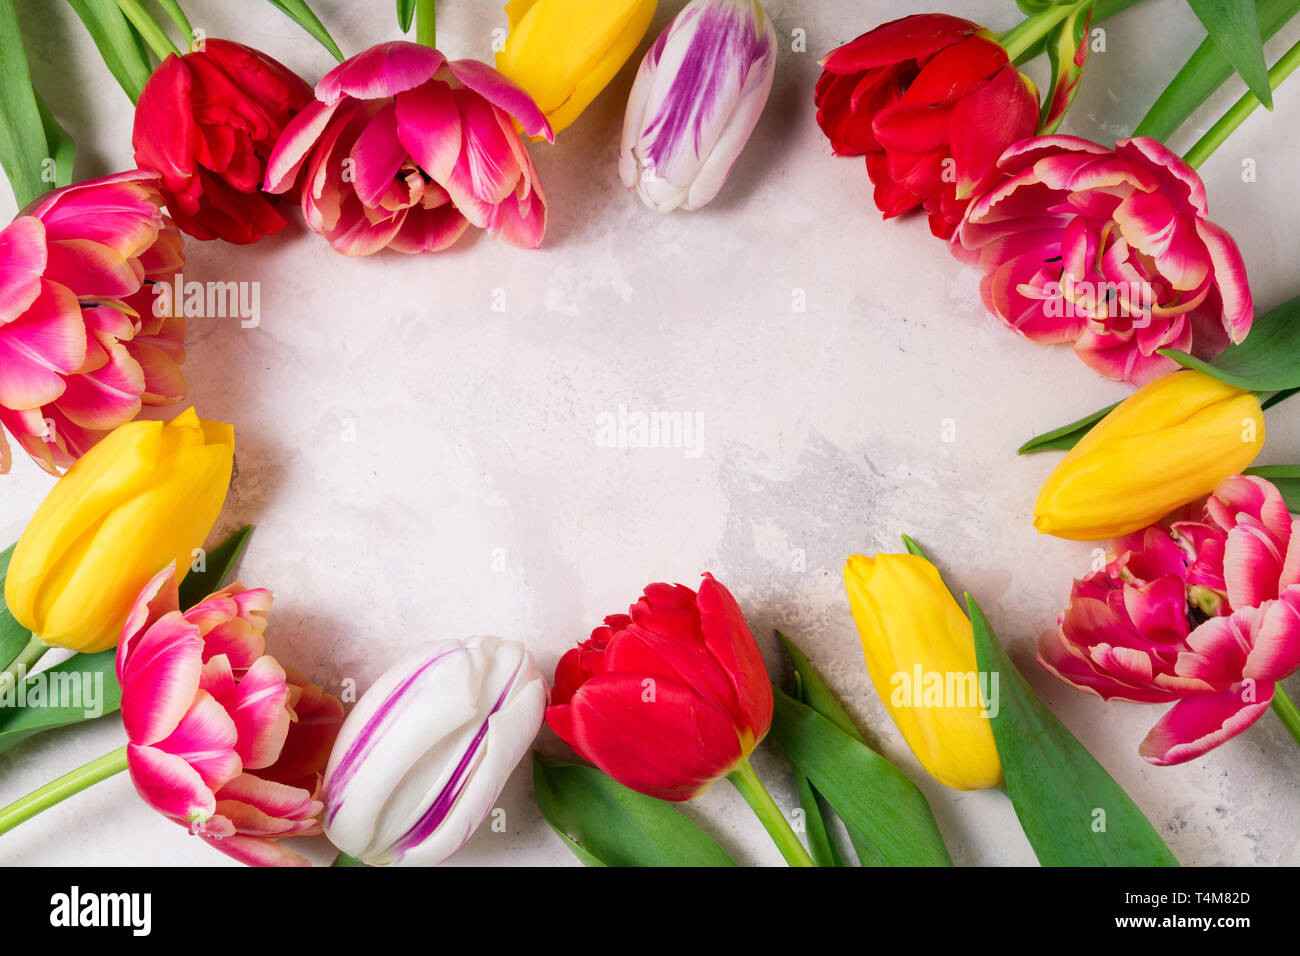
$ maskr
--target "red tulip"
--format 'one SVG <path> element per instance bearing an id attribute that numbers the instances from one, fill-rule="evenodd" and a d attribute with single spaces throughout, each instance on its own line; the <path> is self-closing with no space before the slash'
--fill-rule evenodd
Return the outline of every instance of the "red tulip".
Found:
<path id="1" fill-rule="evenodd" d="M 168 57 L 148 79 L 137 106 L 132 139 L 137 165 L 160 172 L 169 212 L 183 231 L 199 239 L 219 238 L 239 245 L 255 242 L 282 229 L 287 222 L 273 205 L 279 199 L 261 191 L 268 157 L 288 121 L 313 99 L 310 86 L 280 63 L 261 52 L 231 41 L 210 38 L 199 51 Z"/>
<path id="2" fill-rule="evenodd" d="M 928 213 L 932 233 L 945 239 L 951 236 L 969 201 L 997 180 L 996 160 L 1009 145 L 1036 132 L 1039 114 L 1036 88 L 1011 64 L 1006 51 L 977 24 L 943 14 L 920 14 L 889 22 L 836 49 L 823 60 L 824 72 L 816 88 L 817 121 L 839 155 L 865 155 L 868 174 L 875 186 L 875 203 L 887 219 L 921 206 Z"/>
<path id="3" fill-rule="evenodd" d="M 628 615 L 613 615 L 593 631 L 591 639 L 565 654 L 557 668 L 547 722 L 579 755 L 630 789 L 665 800 L 689 800 L 740 766 L 770 729 L 773 713 L 773 693 L 762 657 L 738 606 L 729 591 L 706 573 L 698 594 L 683 585 L 650 584 Z"/>

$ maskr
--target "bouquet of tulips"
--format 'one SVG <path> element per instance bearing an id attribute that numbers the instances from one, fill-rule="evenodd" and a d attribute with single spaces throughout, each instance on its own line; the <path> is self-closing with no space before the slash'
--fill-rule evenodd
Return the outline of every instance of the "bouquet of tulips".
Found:
<path id="1" fill-rule="evenodd" d="M 0 747 L 120 710 L 123 746 L 0 808 L 0 834 L 122 771 L 144 803 L 214 848 L 248 865 L 305 865 L 291 839 L 325 835 L 343 866 L 436 866 L 459 851 L 491 815 L 510 777 L 530 753 L 535 801 L 560 841 L 588 865 L 733 865 L 733 856 L 678 806 L 728 780 L 791 866 L 951 865 L 952 857 L 924 791 L 873 745 L 804 650 L 780 633 L 767 647 L 790 663 L 775 684 L 737 598 L 709 573 L 697 587 L 655 582 L 558 659 L 549 683 L 524 643 L 496 637 L 418 639 L 354 703 L 267 653 L 272 591 L 229 582 L 252 531 L 249 526 L 208 550 L 234 479 L 235 428 L 186 409 L 164 423 L 141 415 L 186 401 L 185 239 L 251 244 L 284 230 L 296 205 L 307 227 L 345 257 L 443 252 L 473 228 L 524 250 L 545 242 L 549 204 L 532 151 L 550 148 L 640 51 L 616 146 L 618 180 L 651 211 L 701 211 L 720 194 L 763 117 L 786 41 L 759 0 L 689 0 L 642 48 L 659 9 L 655 0 L 510 0 L 494 61 L 449 58 L 438 48 L 434 0 L 396 0 L 399 37 L 346 57 L 306 2 L 272 1 L 339 62 L 311 84 L 266 52 L 195 29 L 181 3 L 122 0 L 70 4 L 135 111 L 130 138 L 136 168 L 74 182 L 75 141 L 34 88 L 13 0 L 0 0 L 0 160 L 20 211 L 0 236 L 0 474 L 24 453 L 55 482 L 14 546 L 0 554 Z M 1208 35 L 1131 135 L 1103 144 L 1058 132 L 1087 73 L 1097 25 L 1141 0 L 1017 0 L 1018 21 L 999 33 L 948 13 L 920 13 L 877 26 L 827 52 L 811 99 L 831 153 L 862 158 L 873 203 L 886 220 L 919 212 L 954 257 L 978 270 L 982 301 L 999 324 L 1035 344 L 1067 344 L 1097 374 L 1139 387 L 1123 401 L 1029 441 L 1020 452 L 1067 451 L 1032 507 L 1039 532 L 1110 545 L 1037 644 L 1037 662 L 1063 682 L 1106 699 L 1171 705 L 1137 749 L 1154 766 L 1194 760 L 1273 712 L 1300 743 L 1300 715 L 1281 685 L 1300 665 L 1300 465 L 1253 465 L 1265 445 L 1265 411 L 1300 390 L 1300 298 L 1257 317 L 1242 252 L 1211 214 L 1199 168 L 1300 63 L 1300 45 L 1267 66 L 1262 45 L 1300 10 L 1296 0 L 1189 4 Z M 1138 806 L 1029 687 L 970 594 L 960 603 L 916 541 L 903 537 L 904 553 L 849 556 L 843 582 L 872 686 L 921 769 L 949 789 L 1003 789 L 1039 861 L 1048 865 L 1173 865 L 1176 858 Z M 1234 74 L 1249 91 L 1182 156 L 1167 144 L 1180 125 Z M 52 676 L 106 682 L 98 713 L 41 699 Z M 798 814 L 783 809 L 750 760 L 765 743 L 794 784 Z M 1051 79 L 1042 94 L 1020 67 L 1046 55 Z"/>

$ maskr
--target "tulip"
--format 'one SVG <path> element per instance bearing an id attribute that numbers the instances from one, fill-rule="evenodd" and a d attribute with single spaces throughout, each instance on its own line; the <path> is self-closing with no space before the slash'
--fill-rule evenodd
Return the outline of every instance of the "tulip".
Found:
<path id="1" fill-rule="evenodd" d="M 1034 506 L 1034 524 L 1039 532 L 1076 540 L 1101 540 L 1120 537 L 1152 524 L 1182 506 L 1208 495 L 1223 478 L 1244 471 L 1263 447 L 1266 429 L 1258 397 L 1198 371 L 1181 371 L 1164 376 L 1139 389 L 1090 430 L 1061 461 L 1043 485 Z"/>
<path id="2" fill-rule="evenodd" d="M 659 37 L 642 62 L 627 107 L 620 157 L 620 175 L 625 186 L 635 189 L 647 206 L 663 212 L 678 208 L 698 210 L 716 196 L 757 123 L 767 101 L 775 75 L 777 45 L 776 30 L 758 0 L 692 0 Z"/>
<path id="3" fill-rule="evenodd" d="M 199 420 L 191 408 L 169 423 L 141 421 L 121 425 L 86 454 L 55 484 L 15 546 L 5 583 L 5 600 L 14 618 L 46 644 L 95 653 L 114 646 L 141 589 L 169 562 L 175 562 L 182 579 L 217 518 L 229 488 L 233 461 L 233 430 L 227 425 Z"/>
<path id="4" fill-rule="evenodd" d="M 1002 784 L 1002 771 L 989 720 L 996 703 L 996 689 L 982 680 L 976 661 L 972 627 L 931 562 L 912 554 L 879 554 L 872 558 L 854 554 L 849 558 L 843 575 L 872 683 L 902 735 L 924 768 L 940 783 L 959 790 L 990 788 Z M 988 711 L 980 700 L 983 695 L 991 697 Z"/>
<path id="5" fill-rule="evenodd" d="M 980 287 L 986 306 L 1005 326 L 1037 343 L 1070 343 L 1084 362 L 1107 378 L 1144 384 L 1178 366 L 1158 350 L 1177 349 L 1208 360 L 1247 336 L 1253 321 L 1253 304 L 1242 258 L 1233 238 L 1209 220 L 1204 184 L 1195 171 L 1158 141 L 1143 137 L 1119 141 L 1112 150 L 1077 137 L 1051 136 L 1025 140 L 1008 149 L 997 162 L 1003 181 L 969 206 L 952 249 L 959 257 L 978 265 L 986 273 Z"/>
<path id="6" fill-rule="evenodd" d="M 971 200 L 997 181 L 996 159 L 1008 146 L 1034 133 L 1038 123 L 1038 93 L 1030 80 L 1018 72 L 1004 49 L 977 24 L 942 14 L 919 14 L 889 22 L 836 49 L 822 61 L 824 72 L 816 87 L 817 121 L 838 155 L 864 155 L 877 206 L 887 220 L 921 206 L 928 215 L 932 234 L 945 239 L 951 236 Z"/>
<path id="7" fill-rule="evenodd" d="M 274 59 L 242 44 L 220 39 L 206 39 L 202 48 L 181 56 L 170 54 L 147 80 L 137 104 L 132 139 L 137 165 L 160 172 L 166 205 L 182 231 L 201 239 L 219 238 L 239 245 L 255 242 L 282 229 L 287 222 L 275 207 L 276 198 L 261 191 L 269 153 L 289 120 L 312 100 L 311 86 Z"/>
<path id="8" fill-rule="evenodd" d="M 546 226 L 546 203 L 534 164 L 515 130 L 516 121 L 530 134 L 551 138 L 550 126 L 530 98 L 493 69 L 474 60 L 449 61 L 438 51 L 418 44 L 398 41 L 375 46 L 335 67 L 316 86 L 316 98 L 289 123 L 268 160 L 265 190 L 277 194 L 291 189 L 305 169 L 300 202 L 309 227 L 326 238 L 335 250 L 350 256 L 369 255 L 387 247 L 406 254 L 448 249 L 472 224 L 517 247 L 538 248 Z"/>
<path id="9" fill-rule="evenodd" d="M 522 88 L 536 101 L 556 134 L 571 125 L 622 68 L 648 30 L 657 6 L 656 0 L 510 0 L 506 7 L 510 27 L 505 44 L 495 57 L 498 71 Z"/>
<path id="10" fill-rule="evenodd" d="M 329 761 L 323 790 L 325 833 L 346 855 L 369 865 L 433 866 L 456 854 L 487 817 L 513 769 L 527 753 L 542 724 L 547 694 L 545 682 L 522 643 L 478 636 L 465 641 L 449 640 L 424 645 L 384 673 L 359 701 L 344 724 Z"/>
<path id="11" fill-rule="evenodd" d="M 583 643 L 566 653 L 556 669 L 552 704 L 546 714 L 548 724 L 576 753 L 628 788 L 663 800 L 687 801 L 741 766 L 770 729 L 775 701 L 762 657 L 739 608 L 729 591 L 706 573 L 698 594 L 683 585 L 651 584 L 627 615 L 612 615 Z"/>
<path id="12" fill-rule="evenodd" d="M 169 280 L 183 265 L 182 239 L 174 223 L 162 213 L 158 174 L 137 170 L 71 185 L 40 196 L 0 233 L 0 427 L 0 474 L 8 472 L 12 456 L 3 432 L 6 428 L 41 468 L 57 476 L 113 428 L 136 417 L 143 405 L 166 405 L 182 400 L 187 389 L 183 374 L 185 321 L 158 311 L 150 287 L 155 280 Z"/>
<path id="13" fill-rule="evenodd" d="M 138 794 L 151 807 L 236 860 L 252 865 L 309 865 L 305 859 L 276 842 L 286 837 L 319 834 L 322 805 L 315 794 L 333 739 L 343 721 L 338 700 L 291 682 L 284 668 L 265 652 L 266 617 L 273 599 L 269 591 L 233 585 L 214 594 L 185 613 L 180 613 L 175 568 L 170 566 L 154 578 L 140 594 L 123 629 L 117 655 L 117 674 L 122 690 L 122 717 L 129 741 L 126 750 L 127 769 Z M 303 726 L 295 707 L 305 695 L 317 713 L 305 740 L 295 740 Z M 305 770 L 310 789 L 279 782 L 281 778 L 301 776 Z"/>
<path id="14" fill-rule="evenodd" d="M 1233 476 L 1220 483 L 1205 503 L 1202 518 L 1149 527 L 1112 543 L 1112 554 L 1104 568 L 1075 581 L 1057 629 L 1039 637 L 1038 662 L 1057 678 L 1105 700 L 1175 704 L 1143 740 L 1138 752 L 1151 763 L 1166 766 L 1195 758 L 1245 730 L 1269 708 L 1280 682 L 1300 667 L 1300 522 L 1291 517 L 1283 497 L 1272 484 L 1258 477 Z"/>

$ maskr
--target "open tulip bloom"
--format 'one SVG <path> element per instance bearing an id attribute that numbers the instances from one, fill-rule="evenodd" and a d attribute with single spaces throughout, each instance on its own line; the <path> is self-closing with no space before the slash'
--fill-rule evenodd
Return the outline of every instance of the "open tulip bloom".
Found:
<path id="1" fill-rule="evenodd" d="M 231 585 L 182 613 L 173 565 L 153 578 L 139 595 L 124 627 L 117 653 L 117 673 L 127 745 L 0 810 L 0 834 L 84 788 L 126 769 L 143 802 L 226 854 L 249 865 L 302 866 L 308 861 L 279 843 L 283 838 L 321 833 L 320 775 L 343 717 L 341 704 L 267 655 L 264 633 L 271 592 Z"/>
<path id="2" fill-rule="evenodd" d="M 1260 477 L 1234 476 L 1223 481 L 1206 500 L 1201 517 L 1157 524 L 1112 542 L 1113 554 L 1105 568 L 1076 581 L 1057 629 L 1039 640 L 1038 661 L 1059 679 L 1104 699 L 1174 704 L 1140 744 L 1140 754 L 1154 765 L 1178 764 L 1199 756 L 1249 728 L 1272 704 L 1293 734 L 1297 733 L 1296 710 L 1279 683 L 1300 668 L 1300 519 L 1293 519 L 1276 487 Z"/>

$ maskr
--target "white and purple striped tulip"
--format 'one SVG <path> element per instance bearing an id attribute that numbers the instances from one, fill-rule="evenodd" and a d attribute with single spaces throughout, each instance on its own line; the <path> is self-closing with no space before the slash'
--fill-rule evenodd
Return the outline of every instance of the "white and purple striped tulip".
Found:
<path id="1" fill-rule="evenodd" d="M 694 0 L 679 13 L 651 47 L 641 65 L 629 98 L 620 153 L 620 175 L 627 188 L 634 189 L 648 206 L 662 212 L 700 209 L 717 195 L 753 131 L 766 104 L 775 76 L 777 41 L 775 28 L 758 0 Z"/>
<path id="2" fill-rule="evenodd" d="M 465 844 L 488 815 L 513 769 L 527 753 L 541 726 L 548 697 L 546 682 L 522 644 L 492 636 L 428 643 L 383 674 L 356 705 L 341 729 L 327 768 L 322 792 L 325 833 L 341 851 L 369 865 L 434 866 L 450 857 Z"/>

